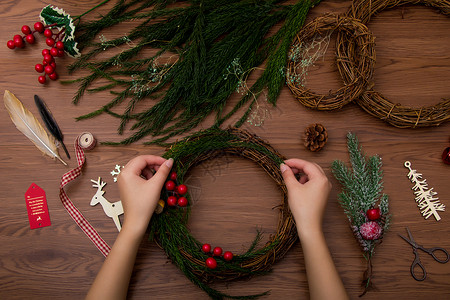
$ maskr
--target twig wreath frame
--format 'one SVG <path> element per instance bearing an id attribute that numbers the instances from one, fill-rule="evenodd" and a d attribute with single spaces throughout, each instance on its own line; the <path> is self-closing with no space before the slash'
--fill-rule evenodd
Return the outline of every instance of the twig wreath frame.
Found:
<path id="1" fill-rule="evenodd" d="M 356 99 L 369 88 L 375 63 L 375 44 L 374 37 L 365 25 L 355 19 L 340 15 L 328 14 L 317 18 L 303 27 L 294 40 L 290 53 L 291 53 L 286 76 L 287 80 L 287 84 L 297 100 L 305 106 L 313 109 L 322 110 L 330 110 L 339 109 Z M 304 42 L 308 43 L 313 40 L 317 35 L 322 36 L 333 31 L 337 31 L 340 42 L 337 46 L 337 54 L 338 68 L 346 71 L 339 72 L 346 75 L 345 85 L 335 91 L 328 94 L 318 94 L 312 91 L 300 84 L 295 80 L 296 73 L 299 66 L 302 62 L 303 57 L 297 57 L 293 52 Z M 344 42 L 348 48 L 342 48 Z M 343 49 L 349 50 L 344 52 Z"/>
<path id="2" fill-rule="evenodd" d="M 393 103 L 380 93 L 371 89 L 364 92 L 356 102 L 361 108 L 370 114 L 396 127 L 403 128 L 413 128 L 420 127 L 437 126 L 442 123 L 450 120 L 450 98 L 444 99 L 436 105 L 414 108 Z M 450 16 L 450 1 L 446 0 L 439 1 L 433 0 L 355 0 L 347 13 L 348 17 L 354 18 L 359 20 L 365 24 L 369 23 L 372 17 L 383 10 L 409 4 L 415 5 L 419 4 L 432 7 L 437 9 L 444 15 Z M 349 73 L 348 70 L 339 67 L 339 71 L 345 83 L 352 82 L 348 80 Z M 354 49 L 346 46 L 341 37 L 337 42 L 343 44 L 343 50 L 350 55 Z"/>
<path id="3" fill-rule="evenodd" d="M 282 192 L 281 202 L 279 206 L 279 216 L 277 230 L 262 247 L 258 249 L 258 243 L 261 238 L 261 233 L 257 235 L 247 252 L 234 256 L 232 261 L 225 261 L 218 257 L 218 268 L 209 270 L 204 263 L 209 256 L 201 251 L 202 244 L 193 237 L 186 226 L 190 210 L 190 205 L 185 208 L 168 208 L 162 213 L 153 217 L 150 226 L 151 236 L 188 278 L 215 299 L 230 298 L 253 298 L 261 295 L 243 296 L 230 296 L 209 287 L 209 283 L 216 281 L 228 281 L 266 273 L 271 269 L 273 264 L 282 258 L 297 240 L 296 227 L 288 206 L 287 197 L 287 191 L 279 167 L 285 158 L 267 143 L 258 137 L 244 130 L 233 128 L 224 130 L 215 127 L 192 135 L 172 145 L 163 156 L 167 158 L 173 158 L 175 162 L 174 169 L 177 173 L 177 183 L 183 183 L 183 178 L 191 168 L 207 160 L 219 157 L 224 154 L 237 156 L 249 159 L 264 169 L 275 182 Z M 190 204 L 191 198 L 187 195 Z"/>

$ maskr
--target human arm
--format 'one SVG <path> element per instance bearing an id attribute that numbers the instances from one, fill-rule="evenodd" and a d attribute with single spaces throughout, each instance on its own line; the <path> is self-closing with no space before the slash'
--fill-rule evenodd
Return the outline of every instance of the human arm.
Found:
<path id="1" fill-rule="evenodd" d="M 310 299 L 348 299 L 348 296 L 334 264 L 323 233 L 322 226 L 324 212 L 331 187 L 331 185 L 322 169 L 317 164 L 298 159 L 291 159 L 286 161 L 280 167 L 288 192 L 289 207 L 295 220 L 305 259 L 305 264 L 308 281 L 310 295 Z M 303 173 L 298 181 L 293 175 Z"/>
<path id="2" fill-rule="evenodd" d="M 124 210 L 124 220 L 122 228 L 110 252 L 104 262 L 85 299 L 126 299 L 128 287 L 139 246 L 160 196 L 161 190 L 168 175 L 173 163 L 172 159 L 166 160 L 160 157 L 149 155 L 139 156 L 129 161 L 118 177 L 118 183 L 120 192 L 120 196 Z M 152 169 L 158 171 L 153 175 Z"/>

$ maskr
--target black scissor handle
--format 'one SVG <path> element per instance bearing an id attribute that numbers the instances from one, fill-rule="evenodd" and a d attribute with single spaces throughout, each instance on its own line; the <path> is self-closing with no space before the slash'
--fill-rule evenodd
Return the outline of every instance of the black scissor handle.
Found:
<path id="1" fill-rule="evenodd" d="M 427 274 L 425 269 L 423 265 L 421 264 L 420 260 L 417 255 L 416 258 L 412 264 L 410 269 L 412 277 L 416 280 L 418 281 L 422 281 L 426 279 Z M 416 276 L 415 270 L 417 266 L 422 270 L 422 277 L 420 277 L 420 278 Z"/>
<path id="2" fill-rule="evenodd" d="M 432 256 L 437 262 L 442 263 L 447 263 L 449 260 L 449 256 L 448 252 L 444 249 L 440 247 L 432 247 L 434 248 L 430 248 L 423 250 Z M 444 256 L 446 257 L 445 259 L 441 259 L 436 256 L 435 253 L 436 252 L 441 252 L 446 255 Z"/>

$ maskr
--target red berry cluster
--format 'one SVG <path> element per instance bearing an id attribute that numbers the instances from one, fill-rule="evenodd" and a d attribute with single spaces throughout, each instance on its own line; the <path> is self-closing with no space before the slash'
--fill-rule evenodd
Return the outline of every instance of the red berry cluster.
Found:
<path id="1" fill-rule="evenodd" d="M 47 81 L 46 74 L 52 80 L 56 80 L 58 77 L 56 71 L 56 64 L 54 58 L 64 56 L 64 44 L 62 40 L 64 36 L 64 29 L 55 34 L 51 29 L 55 24 L 44 26 L 44 24 L 40 22 L 36 22 L 34 25 L 34 31 L 27 25 L 22 26 L 21 30 L 24 36 L 19 35 L 15 35 L 12 40 L 7 41 L 7 47 L 11 49 L 22 48 L 25 46 L 24 40 L 31 44 L 35 43 L 34 32 L 43 33 L 46 38 L 46 44 L 52 48 L 42 50 L 43 60 L 42 64 L 39 63 L 35 65 L 35 70 L 39 73 L 44 73 L 44 75 L 39 76 L 38 79 L 39 83 L 43 84 Z"/>
<path id="2" fill-rule="evenodd" d="M 187 186 L 183 184 L 177 185 L 176 182 L 177 176 L 176 172 L 171 172 L 168 179 L 165 184 L 165 188 L 169 195 L 167 198 L 167 202 L 168 206 L 174 207 L 178 205 L 180 207 L 185 207 L 188 205 L 188 201 L 186 197 L 184 197 L 188 190 Z"/>
<path id="3" fill-rule="evenodd" d="M 367 210 L 366 215 L 366 216 L 369 221 L 361 225 L 359 229 L 362 237 L 366 240 L 374 240 L 380 238 L 382 234 L 382 228 L 380 225 L 377 221 L 381 218 L 381 212 L 379 208 L 374 208 Z"/>
<path id="4" fill-rule="evenodd" d="M 208 257 L 205 262 L 206 266 L 211 269 L 215 269 L 217 266 L 217 262 L 215 258 L 213 256 L 218 257 L 222 256 L 223 251 L 221 247 L 215 247 L 212 252 L 212 257 Z M 233 258 L 233 253 L 229 251 L 227 251 L 223 253 L 223 259 L 226 261 L 231 261 Z M 211 254 L 211 249 L 212 249 L 210 244 L 203 244 L 202 249 L 202 251 L 206 254 Z"/>

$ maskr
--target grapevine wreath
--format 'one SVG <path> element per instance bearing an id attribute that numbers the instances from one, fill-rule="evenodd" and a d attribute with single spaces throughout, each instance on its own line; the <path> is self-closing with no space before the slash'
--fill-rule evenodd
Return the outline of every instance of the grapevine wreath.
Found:
<path id="1" fill-rule="evenodd" d="M 150 238 L 155 240 L 171 259 L 184 273 L 188 278 L 215 299 L 230 298 L 253 298 L 265 294 L 246 296 L 229 296 L 208 286 L 213 281 L 227 281 L 265 273 L 269 271 L 274 263 L 283 257 L 295 242 L 297 237 L 294 221 L 289 210 L 287 200 L 287 190 L 284 184 L 279 166 L 285 160 L 278 152 L 260 138 L 245 131 L 235 128 L 231 128 L 224 130 L 214 127 L 205 131 L 199 132 L 172 145 L 163 156 L 174 159 L 174 169 L 178 186 L 183 185 L 183 179 L 188 171 L 193 167 L 207 160 L 216 158 L 223 155 L 234 155 L 250 159 L 255 162 L 266 171 L 279 187 L 282 193 L 282 198 L 279 207 L 279 218 L 276 232 L 262 247 L 258 246 L 261 236 L 259 232 L 248 250 L 243 254 L 235 255 L 231 261 L 224 257 L 217 257 L 217 267 L 209 269 L 205 263 L 210 256 L 202 250 L 202 244 L 193 237 L 186 226 L 189 217 L 191 200 L 189 195 L 182 193 L 188 200 L 188 204 L 173 206 L 167 205 L 163 213 L 154 216 L 150 225 Z M 167 201 L 170 194 L 169 190 L 163 190 L 161 197 Z"/>

